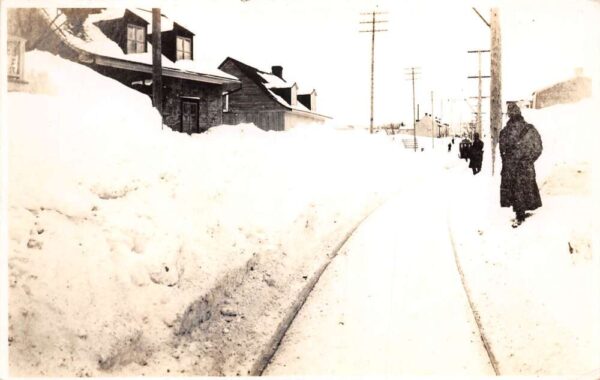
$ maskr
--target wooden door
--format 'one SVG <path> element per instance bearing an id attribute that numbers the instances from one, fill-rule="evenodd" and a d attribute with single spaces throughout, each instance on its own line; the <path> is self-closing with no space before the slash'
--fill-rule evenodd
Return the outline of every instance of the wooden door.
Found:
<path id="1" fill-rule="evenodd" d="M 190 101 L 182 101 L 182 132 L 189 133 L 193 133 L 198 131 L 198 106 L 196 102 Z"/>

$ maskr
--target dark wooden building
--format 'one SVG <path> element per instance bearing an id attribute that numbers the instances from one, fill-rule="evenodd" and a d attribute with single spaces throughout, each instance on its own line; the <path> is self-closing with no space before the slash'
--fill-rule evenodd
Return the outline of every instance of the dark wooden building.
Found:
<path id="1" fill-rule="evenodd" d="M 262 71 L 232 58 L 228 57 L 220 64 L 219 69 L 240 79 L 241 87 L 225 94 L 223 120 L 225 124 L 253 123 L 261 129 L 279 131 L 288 130 L 298 124 L 321 123 L 330 118 L 316 112 L 316 98 L 317 94 L 315 90 L 302 94 L 298 94 L 298 85 L 294 82 L 288 82 L 283 77 L 283 68 L 279 66 L 273 66 L 271 72 Z"/>
<path id="2" fill-rule="evenodd" d="M 152 78 L 151 31 L 152 11 L 137 8 L 119 9 L 55 9 L 33 8 L 28 9 L 11 9 L 8 16 L 9 31 L 13 35 L 24 38 L 28 41 L 27 51 L 35 48 L 47 51 L 88 66 L 97 71 L 152 97 Z M 210 70 L 196 68 L 193 61 L 194 33 L 162 15 L 161 20 L 162 67 L 163 83 L 162 97 L 164 123 L 176 131 L 191 133 L 202 132 L 213 126 L 223 124 L 223 94 L 241 85 L 235 77 L 216 69 Z"/>

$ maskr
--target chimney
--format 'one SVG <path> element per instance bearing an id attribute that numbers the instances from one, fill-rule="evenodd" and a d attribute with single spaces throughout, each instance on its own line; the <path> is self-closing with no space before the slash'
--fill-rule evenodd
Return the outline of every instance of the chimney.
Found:
<path id="1" fill-rule="evenodd" d="M 272 74 L 278 77 L 283 80 L 283 78 L 282 74 L 283 70 L 282 66 L 272 66 Z"/>

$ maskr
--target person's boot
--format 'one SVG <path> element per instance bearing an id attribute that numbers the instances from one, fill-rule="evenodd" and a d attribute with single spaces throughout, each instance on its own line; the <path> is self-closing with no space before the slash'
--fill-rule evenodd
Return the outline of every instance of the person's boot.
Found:
<path id="1" fill-rule="evenodd" d="M 512 225 L 513 228 L 515 228 L 522 224 L 525 219 L 525 212 L 523 211 L 517 211 L 516 213 L 516 217 L 513 222 Z"/>

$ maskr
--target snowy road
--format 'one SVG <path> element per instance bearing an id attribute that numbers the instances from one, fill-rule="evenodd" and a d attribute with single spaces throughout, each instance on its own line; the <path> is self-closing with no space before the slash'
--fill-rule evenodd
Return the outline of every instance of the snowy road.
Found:
<path id="1" fill-rule="evenodd" d="M 265 374 L 270 375 L 353 375 L 370 374 L 387 375 L 408 374 L 425 375 L 444 374 L 495 375 L 483 345 L 455 264 L 446 221 L 446 208 L 433 187 L 420 187 L 397 197 L 380 208 L 362 224 L 324 274 L 288 331 Z M 423 199 L 432 199 L 426 205 Z"/>

